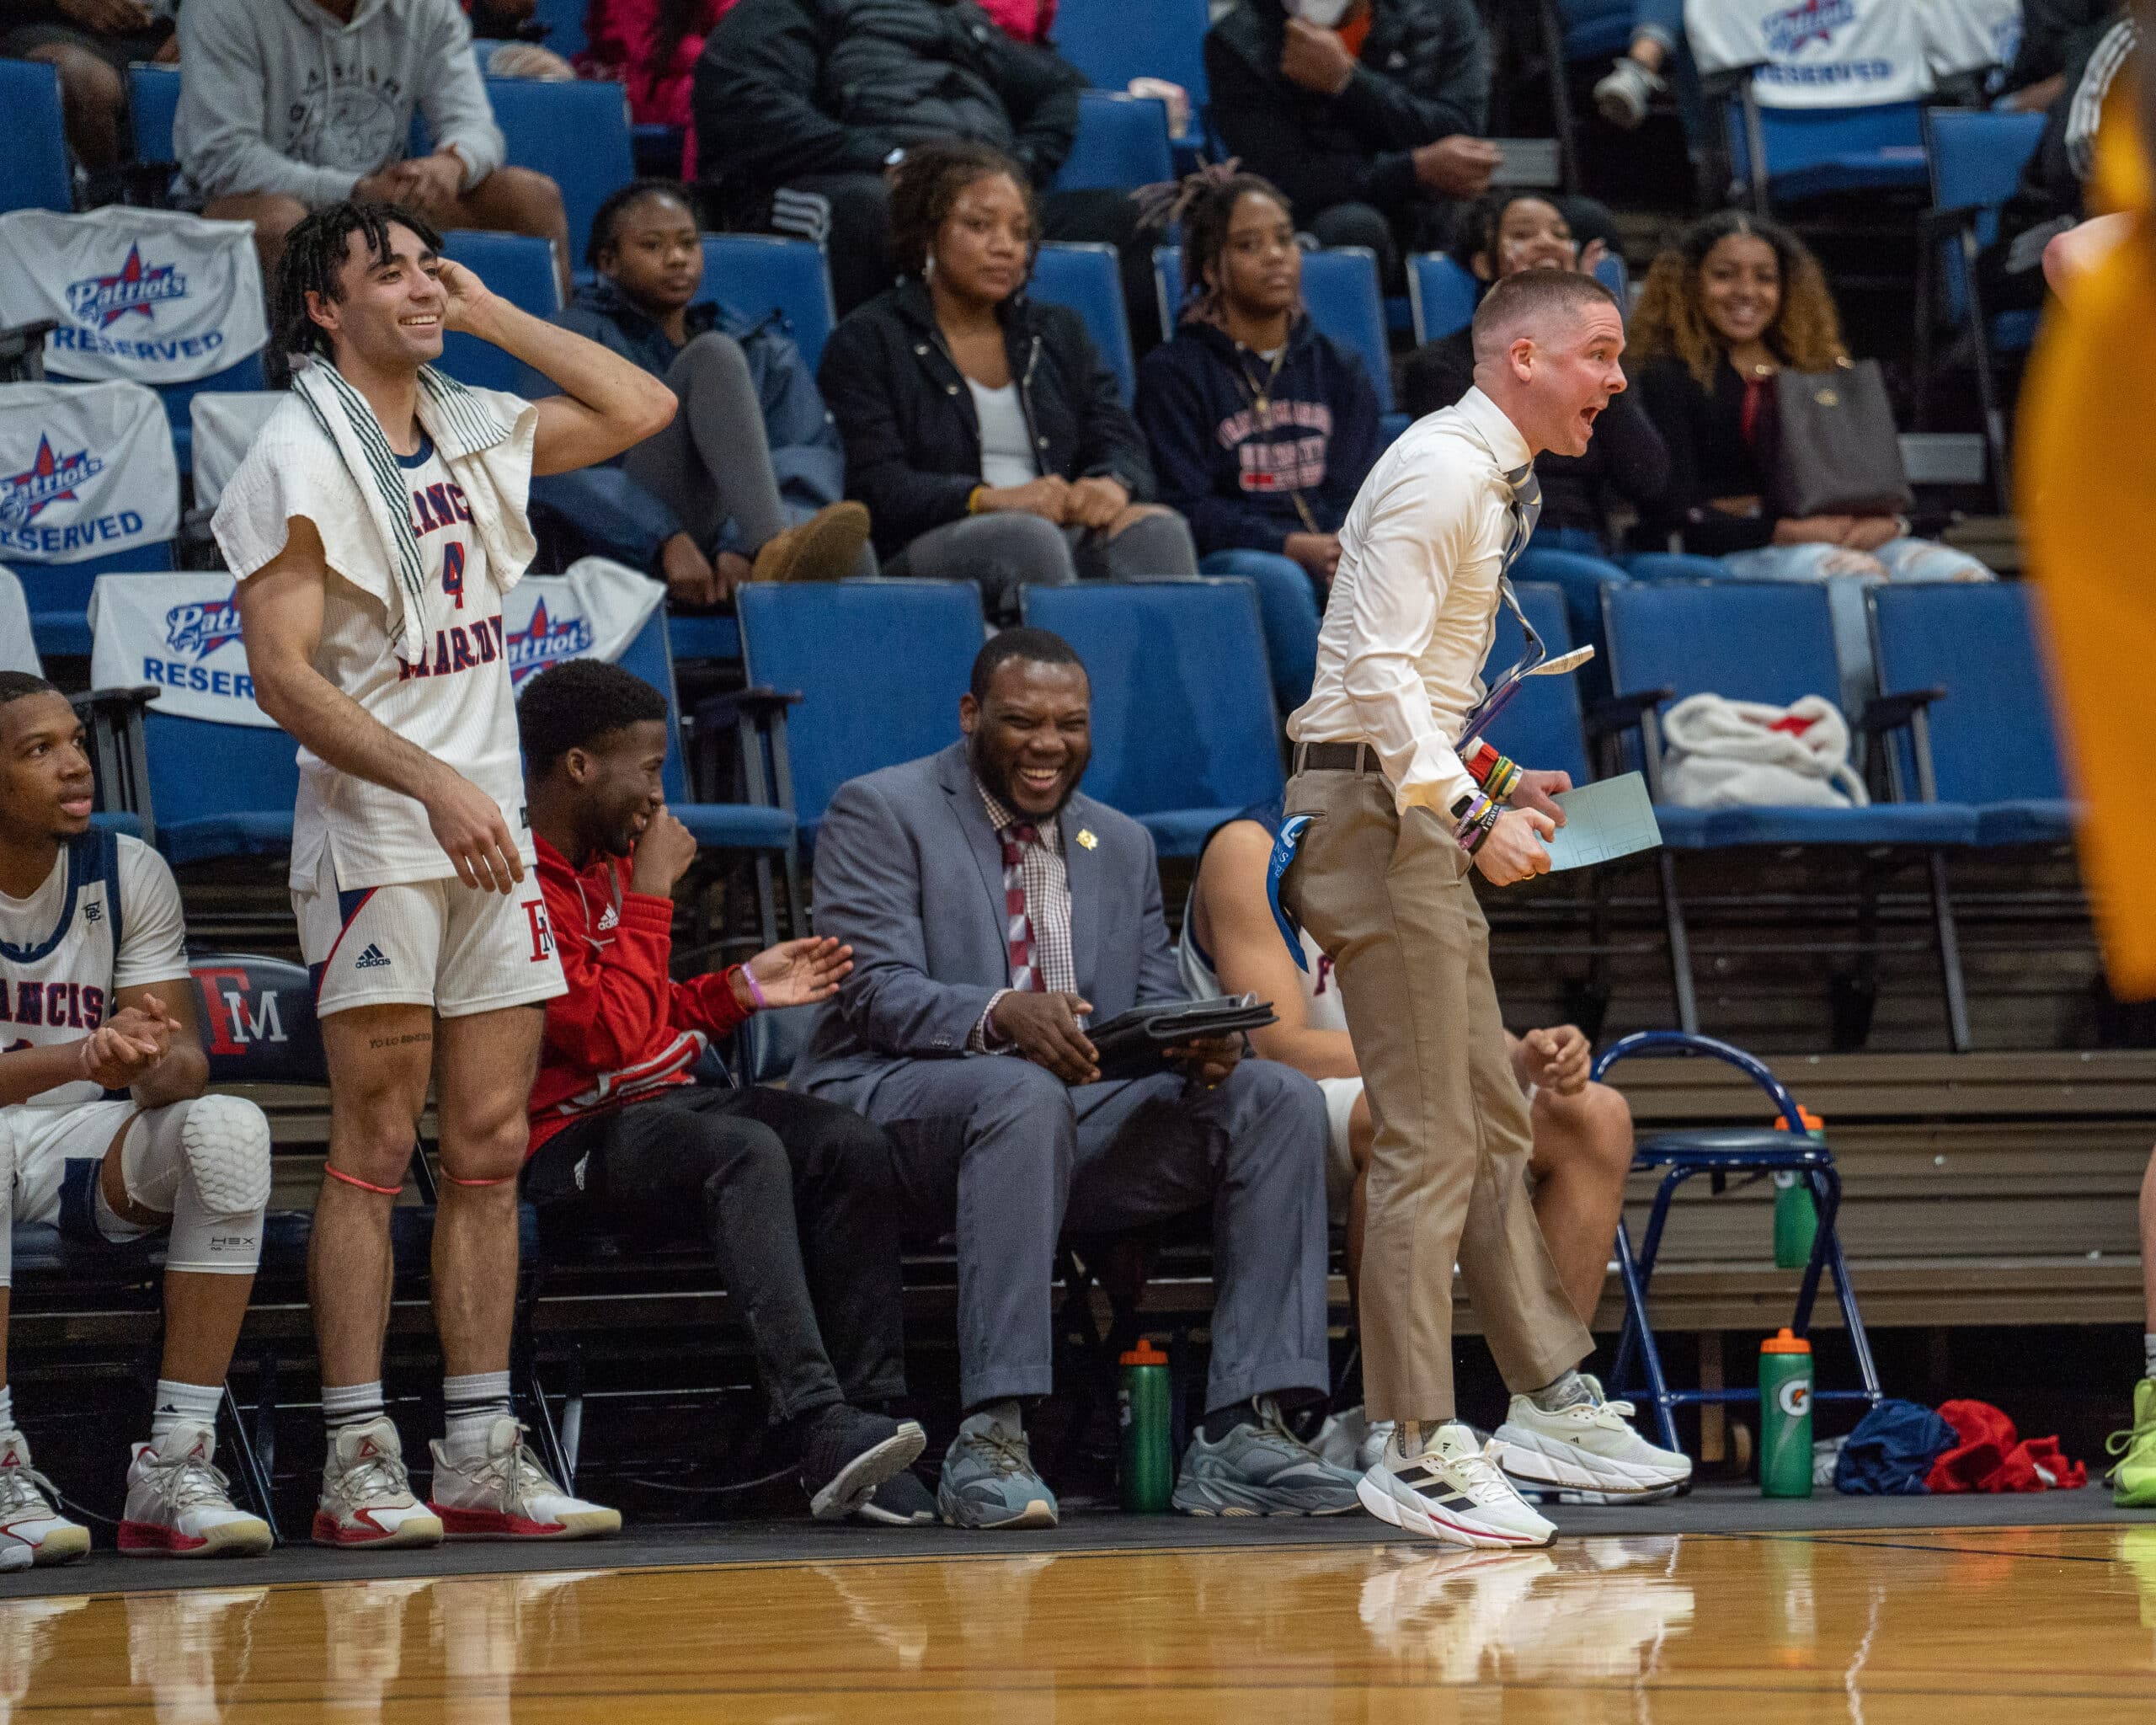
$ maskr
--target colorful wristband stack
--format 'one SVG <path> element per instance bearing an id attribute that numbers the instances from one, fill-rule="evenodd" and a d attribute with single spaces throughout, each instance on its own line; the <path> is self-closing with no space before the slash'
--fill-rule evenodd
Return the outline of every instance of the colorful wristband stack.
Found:
<path id="1" fill-rule="evenodd" d="M 1479 741 L 1474 752 L 1463 764 L 1492 800 L 1500 804 L 1507 802 L 1524 776 L 1524 770 L 1509 757 L 1502 755 L 1486 740 Z"/>
<path id="2" fill-rule="evenodd" d="M 1502 805 L 1486 793 L 1481 793 L 1454 804 L 1454 813 L 1456 823 L 1455 835 L 1462 850 L 1471 855 L 1482 846 L 1502 811 Z"/>

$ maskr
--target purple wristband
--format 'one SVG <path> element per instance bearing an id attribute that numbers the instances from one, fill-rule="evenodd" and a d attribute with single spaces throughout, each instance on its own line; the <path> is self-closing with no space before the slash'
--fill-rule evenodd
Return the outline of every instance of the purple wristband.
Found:
<path id="1" fill-rule="evenodd" d="M 744 964 L 739 968 L 755 1008 L 758 1010 L 767 1009 L 769 1003 L 755 976 L 750 964 Z"/>

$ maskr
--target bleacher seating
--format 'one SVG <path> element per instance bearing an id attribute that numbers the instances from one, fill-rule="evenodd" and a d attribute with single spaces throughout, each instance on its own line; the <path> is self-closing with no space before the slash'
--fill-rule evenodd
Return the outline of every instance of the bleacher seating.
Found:
<path id="1" fill-rule="evenodd" d="M 57 69 L 40 61 L 0 60 L 0 113 L 7 116 L 9 133 L 8 147 L 0 157 L 0 212 L 20 208 L 40 208 L 63 212 L 73 210 L 72 172 L 64 132 L 61 89 Z"/>
<path id="2" fill-rule="evenodd" d="M 2000 208 L 2012 194 L 2045 129 L 2043 115 L 1930 109 L 1924 117 L 1934 206 L 1925 213 L 1922 232 L 1934 243 L 1938 274 L 1919 292 L 1915 390 L 1920 427 L 1933 377 L 1939 323 L 1947 335 L 1967 341 L 1976 377 L 1990 460 L 1990 481 L 1995 503 L 2004 508 L 2009 460 L 2004 398 L 1999 371 L 2001 358 L 2028 351 L 2033 344 L 2040 313 L 2034 309 L 1987 313 L 1977 292 L 1974 266 L 1977 252 L 1997 237 Z"/>
<path id="3" fill-rule="evenodd" d="M 1897 740 L 1896 753 L 1905 785 L 1918 800 L 1971 805 L 1977 813 L 1977 845 L 2063 845 L 2072 840 L 2074 819 L 2057 744 L 2030 589 L 2019 583 L 1991 585 L 1906 585 L 1880 588 L 1870 596 L 1875 644 L 1881 688 L 1888 692 L 1938 690 L 1940 696 L 1913 712 L 1908 735 Z"/>
<path id="4" fill-rule="evenodd" d="M 539 318 L 550 319 L 561 310 L 559 280 L 548 242 L 533 237 L 458 228 L 443 235 L 443 254 L 447 259 L 472 270 L 490 291 Z M 523 371 L 522 363 L 500 348 L 467 334 L 452 332 L 445 336 L 440 365 L 446 373 L 470 386 L 512 392 Z"/>
<path id="5" fill-rule="evenodd" d="M 1835 699 L 1844 676 L 1826 593 L 1817 585 L 1719 581 L 1614 585 L 1603 589 L 1602 601 L 1614 699 L 1608 714 L 1612 724 L 1634 729 L 1665 844 L 1657 854 L 1680 1028 L 1698 1030 L 1685 911 L 1674 864 L 1675 852 L 1743 847 L 1835 847 L 1848 854 L 1885 859 L 1897 853 L 1925 863 L 1951 1045 L 1967 1046 L 1967 1009 L 1957 940 L 1945 888 L 1942 848 L 1968 846 L 1977 837 L 1977 811 L 1964 804 L 1882 802 L 1849 808 L 1742 806 L 1701 811 L 1675 809 L 1660 797 L 1662 754 L 1657 714 L 1668 704 L 1700 692 L 1784 706 L 1812 694 Z M 1900 702 L 1881 699 L 1849 718 L 1852 736 L 1870 738 L 1875 755 L 1921 699 L 1905 692 Z M 1877 889 L 1877 872 L 1867 865 L 1860 892 L 1867 900 Z"/>
<path id="6" fill-rule="evenodd" d="M 1108 91 L 1123 90 L 1134 77 L 1151 77 L 1182 86 L 1191 98 L 1193 136 L 1202 140 L 1205 133 L 1204 115 L 1209 97 L 1202 44 L 1209 25 L 1206 0 L 1150 0 L 1139 6 L 1122 0 L 1065 0 L 1056 13 L 1052 45 L 1062 57 L 1078 68 L 1095 88 Z"/>
<path id="7" fill-rule="evenodd" d="M 1195 857 L 1213 829 L 1241 809 L 1279 794 L 1284 786 L 1256 594 L 1244 580 L 1199 579 L 1023 588 L 1021 605 L 1026 623 L 1060 634 L 1075 649 L 1087 669 L 1092 689 L 1092 761 L 1086 781 L 1086 793 L 1139 820 L 1151 832 L 1161 857 Z"/>
<path id="8" fill-rule="evenodd" d="M 549 83 L 523 79 L 487 79 L 486 86 L 495 118 L 507 141 L 509 163 L 550 175 L 560 189 L 567 216 L 573 262 L 582 261 L 597 210 L 605 197 L 634 178 L 635 169 L 626 94 L 620 85 L 605 82 Z"/>
<path id="9" fill-rule="evenodd" d="M 1920 107 L 1913 102 L 1846 108 L 1791 109 L 1764 107 L 1753 100 L 1748 85 L 1742 99 L 1728 104 L 1725 109 L 1728 145 L 1736 182 L 1749 188 L 1754 208 L 1766 214 L 1777 204 L 1834 195 L 1921 189 L 1928 172 Z"/>
<path id="10" fill-rule="evenodd" d="M 1132 189 L 1166 180 L 1173 176 L 1174 164 L 1165 104 L 1158 99 L 1089 90 L 1081 93 L 1080 123 L 1073 147 L 1054 179 L 1054 190 Z"/>
<path id="11" fill-rule="evenodd" d="M 178 66 L 137 62 L 128 68 L 128 104 L 136 159 L 144 164 L 178 164 L 173 131 L 180 91 L 180 76 Z"/>
<path id="12" fill-rule="evenodd" d="M 785 726 L 787 770 L 776 775 L 782 804 L 792 810 L 804 842 L 810 844 L 834 792 L 850 777 L 936 752 L 958 736 L 957 704 L 984 639 L 979 589 L 972 582 L 878 579 L 793 585 L 763 584 L 744 586 L 737 595 L 744 670 L 751 685 L 801 695 Z M 863 650 L 844 651 L 845 643 L 863 644 Z"/>
<path id="13" fill-rule="evenodd" d="M 1128 409 L 1134 394 L 1135 364 L 1118 274 L 1118 254 L 1113 247 L 1104 243 L 1050 243 L 1038 248 L 1029 290 L 1034 296 L 1075 310 L 1083 319 L 1097 354 L 1116 377 L 1122 403 Z"/>
<path id="14" fill-rule="evenodd" d="M 257 390 L 197 393 L 189 401 L 194 495 L 197 510 L 213 510 L 223 490 L 260 427 L 286 395 L 284 392 Z"/>
<path id="15" fill-rule="evenodd" d="M 824 248 L 811 242 L 765 234 L 727 233 L 702 236 L 704 272 L 702 293 L 756 323 L 777 312 L 782 319 L 782 328 L 795 343 L 812 373 L 818 365 L 837 315 Z"/>

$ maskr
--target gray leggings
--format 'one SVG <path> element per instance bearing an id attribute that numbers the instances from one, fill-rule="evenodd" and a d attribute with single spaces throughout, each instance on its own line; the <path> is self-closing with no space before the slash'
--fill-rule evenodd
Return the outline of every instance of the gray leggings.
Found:
<path id="1" fill-rule="evenodd" d="M 1197 555 L 1187 526 L 1180 515 L 1163 510 L 1140 516 L 1113 538 L 1097 530 L 1056 525 L 1038 515 L 1012 512 L 969 516 L 922 533 L 884 565 L 885 575 L 978 581 L 982 590 L 985 611 L 993 619 L 1016 617 L 1019 587 L 1027 585 L 1069 585 L 1081 579 L 1115 580 L 1196 575 Z"/>
<path id="2" fill-rule="evenodd" d="M 789 525 L 774 474 L 758 392 L 740 344 L 715 330 L 696 336 L 679 354 L 664 378 L 680 401 L 680 409 L 665 429 L 629 450 L 623 462 L 629 477 L 666 503 L 707 555 L 715 549 L 726 521 L 735 523 L 739 548 L 750 556 Z"/>

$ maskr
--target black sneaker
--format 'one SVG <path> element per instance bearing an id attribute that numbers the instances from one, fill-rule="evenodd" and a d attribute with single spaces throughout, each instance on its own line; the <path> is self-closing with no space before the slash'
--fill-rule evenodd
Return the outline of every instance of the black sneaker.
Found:
<path id="1" fill-rule="evenodd" d="M 841 1403 L 819 1409 L 805 1421 L 804 1450 L 798 1477 L 810 1498 L 812 1514 L 818 1519 L 841 1519 L 861 1506 L 883 1482 L 908 1467 L 922 1453 L 926 1441 L 923 1429 L 915 1421 L 901 1422 Z"/>
<path id="2" fill-rule="evenodd" d="M 882 1482 L 853 1513 L 861 1520 L 891 1526 L 915 1526 L 933 1525 L 939 1519 L 934 1497 L 910 1467 L 905 1467 Z"/>

